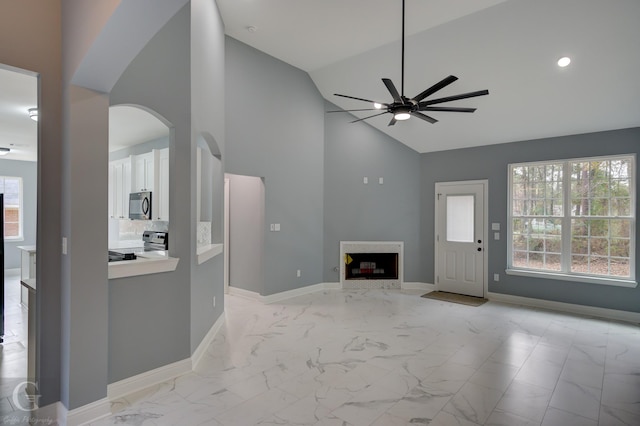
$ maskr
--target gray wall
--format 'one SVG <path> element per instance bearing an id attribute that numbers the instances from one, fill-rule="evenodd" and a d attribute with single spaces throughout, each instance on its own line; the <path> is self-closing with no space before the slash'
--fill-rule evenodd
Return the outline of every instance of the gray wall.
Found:
<path id="1" fill-rule="evenodd" d="M 233 39 L 226 37 L 226 106 L 227 110 L 225 172 L 234 174 L 265 177 L 265 227 L 272 223 L 281 223 L 281 232 L 271 232 L 265 229 L 265 277 L 261 294 L 268 295 L 323 282 L 323 200 L 324 102 L 308 74 Z M 301 278 L 296 277 L 297 269 L 301 270 Z"/>
<path id="2" fill-rule="evenodd" d="M 229 180 L 229 237 L 230 241 L 229 254 L 229 285 L 235 287 L 262 294 L 264 283 L 264 256 L 265 202 L 265 189 L 263 179 L 256 177 L 227 174 L 226 176 Z"/>
<path id="3" fill-rule="evenodd" d="M 37 373 L 39 380 L 40 406 L 60 400 L 60 374 L 61 296 L 60 273 L 61 269 L 60 254 L 61 217 L 62 129 L 62 67 L 60 18 L 61 8 L 59 0 L 52 0 L 44 3 L 38 0 L 25 0 L 20 2 L 6 1 L 0 3 L 0 63 L 36 73 L 39 78 L 38 106 L 42 113 L 38 123 L 38 199 L 37 244 L 39 252 L 37 262 L 37 272 L 39 283 L 39 290 L 36 297 L 38 314 L 37 323 Z"/>
<path id="4" fill-rule="evenodd" d="M 190 295 L 191 261 L 191 160 L 190 83 L 190 6 L 186 6 L 167 23 L 131 63 L 111 91 L 110 98 L 111 105 L 124 104 L 141 105 L 159 114 L 170 122 L 172 137 L 169 145 L 170 153 L 170 255 L 181 259 L 175 272 L 109 280 L 109 383 L 190 357 Z"/>
<path id="5" fill-rule="evenodd" d="M 17 246 L 30 245 L 36 245 L 36 224 L 37 176 L 37 163 L 35 162 L 6 160 L 0 159 L 0 176 L 4 176 L 21 177 L 23 181 L 23 235 L 24 239 L 20 241 L 5 240 L 5 269 L 21 268 L 21 255 L 22 251 L 16 248 Z"/>
<path id="6" fill-rule="evenodd" d="M 191 74 L 191 167 L 189 171 L 191 180 L 191 275 L 190 350 L 194 352 L 214 323 L 224 312 L 224 264 L 222 254 L 198 266 L 195 253 L 197 244 L 196 230 L 197 225 L 196 162 L 197 139 L 201 136 L 205 137 L 212 153 L 224 158 L 225 146 L 225 80 L 224 51 L 225 47 L 224 26 L 216 4 L 214 0 L 191 0 L 191 42 L 190 46 L 191 54 L 190 70 Z M 212 196 L 213 200 L 213 213 L 212 226 L 214 238 L 213 242 L 222 242 L 221 238 L 216 241 L 215 236 L 221 235 L 223 219 L 223 203 L 222 198 L 224 183 L 222 165 L 217 159 L 214 163 Z M 212 305 L 215 296 L 217 306 Z"/>
<path id="7" fill-rule="evenodd" d="M 488 252 L 489 278 L 495 273 L 500 273 L 500 282 L 489 281 L 489 291 L 519 296 L 636 312 L 640 312 L 640 288 L 634 289 L 527 277 L 509 276 L 504 273 L 507 260 L 507 236 L 508 164 L 512 163 L 632 153 L 640 154 L 640 128 L 629 129 L 519 142 L 481 147 L 423 154 L 421 159 L 422 219 L 421 223 L 422 263 L 421 273 L 426 282 L 434 282 L 434 255 L 433 251 L 434 229 L 434 186 L 436 182 L 482 179 L 489 179 L 489 214 L 487 224 L 497 222 L 501 224 L 503 238 L 499 241 L 489 240 Z M 640 239 L 636 228 L 636 280 L 640 266 Z M 640 173 L 636 171 L 636 191 L 640 190 Z M 637 201 L 636 210 L 640 206 Z"/>
<path id="8" fill-rule="evenodd" d="M 354 117 L 346 113 L 325 114 L 325 157 L 324 178 L 325 184 L 324 207 L 324 281 L 331 282 L 340 281 L 339 273 L 333 270 L 339 266 L 339 245 L 341 240 L 354 241 L 404 241 L 404 281 L 420 281 L 420 243 L 419 239 L 420 213 L 420 157 L 418 153 L 363 122 L 353 123 Z M 327 110 L 338 109 L 334 104 L 326 103 Z M 368 177 L 368 184 L 363 183 L 363 177 Z M 379 184 L 379 177 L 383 177 L 383 185 Z"/>

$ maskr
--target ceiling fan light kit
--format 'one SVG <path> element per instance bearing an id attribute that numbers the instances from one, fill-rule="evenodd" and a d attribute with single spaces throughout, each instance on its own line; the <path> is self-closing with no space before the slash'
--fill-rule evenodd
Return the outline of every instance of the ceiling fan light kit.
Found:
<path id="1" fill-rule="evenodd" d="M 398 91 L 391 79 L 381 78 L 393 99 L 392 103 L 386 103 L 335 93 L 336 96 L 367 102 L 373 104 L 373 108 L 330 111 L 327 113 L 342 112 L 369 111 L 379 110 L 386 108 L 383 112 L 355 120 L 350 123 L 362 121 L 388 113 L 394 115 L 388 125 L 392 126 L 398 121 L 404 121 L 413 116 L 433 124 L 439 121 L 423 113 L 423 111 L 442 112 L 459 112 L 470 113 L 474 112 L 476 108 L 470 108 L 438 106 L 431 106 L 447 102 L 481 96 L 488 95 L 488 89 L 435 99 L 423 100 L 449 85 L 459 78 L 450 75 L 412 98 L 407 98 L 404 94 L 404 81 L 405 19 L 405 0 L 402 0 L 402 42 L 401 65 L 401 92 Z"/>

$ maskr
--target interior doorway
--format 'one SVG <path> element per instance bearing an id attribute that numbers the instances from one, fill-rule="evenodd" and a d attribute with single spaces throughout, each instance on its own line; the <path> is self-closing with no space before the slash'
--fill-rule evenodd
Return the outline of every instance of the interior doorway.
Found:
<path id="1" fill-rule="evenodd" d="M 487 251 L 486 253 L 488 230 L 486 225 L 487 209 L 488 180 L 478 181 L 452 182 L 436 183 L 435 218 L 435 267 L 436 287 L 440 291 L 462 294 L 471 296 L 482 297 L 486 294 L 487 278 Z"/>
<path id="2" fill-rule="evenodd" d="M 17 395 L 21 398 L 26 398 L 25 387 L 16 387 L 22 383 L 35 383 L 36 343 L 36 252 L 38 173 L 37 161 L 38 153 L 38 77 L 36 73 L 0 64 L 0 192 L 3 196 L 3 207 L 0 211 L 0 229 L 2 233 L 0 248 L 1 255 L 0 280 L 0 333 L 2 337 L 0 345 L 0 399 Z M 5 413 L 3 404 L 1 414 Z"/>
<path id="3" fill-rule="evenodd" d="M 227 274 L 225 278 L 226 289 L 254 295 L 261 294 L 263 289 L 265 256 L 264 252 L 265 226 L 265 180 L 259 177 L 229 174 L 225 174 L 225 251 L 228 255 L 225 267 Z"/>

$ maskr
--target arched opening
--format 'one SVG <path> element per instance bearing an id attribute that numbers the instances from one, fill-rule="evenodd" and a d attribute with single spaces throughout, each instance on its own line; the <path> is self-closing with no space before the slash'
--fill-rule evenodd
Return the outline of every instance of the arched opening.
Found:
<path id="1" fill-rule="evenodd" d="M 109 249 L 121 249 L 142 247 L 142 234 L 147 230 L 169 232 L 169 149 L 171 133 L 170 123 L 158 114 L 147 108 L 136 105 L 113 105 L 109 109 Z M 150 202 L 148 214 L 142 215 L 136 214 L 134 200 L 135 194 L 149 193 Z"/>
<path id="2" fill-rule="evenodd" d="M 201 133 L 197 139 L 197 207 L 196 211 L 197 229 L 197 246 L 199 252 L 211 246 L 223 243 L 223 231 L 224 177 L 220 149 L 214 138 L 209 133 Z"/>

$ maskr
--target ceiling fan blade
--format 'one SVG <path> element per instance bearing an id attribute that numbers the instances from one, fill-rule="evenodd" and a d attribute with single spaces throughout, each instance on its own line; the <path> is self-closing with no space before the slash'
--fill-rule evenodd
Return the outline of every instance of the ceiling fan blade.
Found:
<path id="1" fill-rule="evenodd" d="M 411 115 L 433 124 L 439 121 L 431 117 L 416 111 L 414 111 L 410 113 Z"/>
<path id="2" fill-rule="evenodd" d="M 449 76 L 425 90 L 413 98 L 416 102 L 420 102 L 423 99 L 438 91 L 457 80 L 458 78 L 450 74 Z"/>
<path id="3" fill-rule="evenodd" d="M 326 113 L 337 113 L 344 112 L 363 111 L 378 111 L 380 110 L 375 108 L 372 108 L 368 109 L 359 109 L 341 110 L 336 110 L 326 111 Z"/>
<path id="4" fill-rule="evenodd" d="M 388 126 L 392 126 L 396 124 L 395 123 L 398 121 L 394 118 L 396 117 L 392 117 L 391 121 L 389 122 Z"/>
<path id="5" fill-rule="evenodd" d="M 384 112 L 366 117 L 355 120 L 350 122 L 351 123 L 353 123 L 365 120 L 371 118 L 381 115 L 388 113 L 386 112 L 388 111 L 384 111 Z"/>
<path id="6" fill-rule="evenodd" d="M 403 103 L 403 101 L 400 95 L 395 86 L 391 80 L 387 78 L 382 78 L 382 80 L 392 96 L 395 102 L 399 103 Z"/>
<path id="7" fill-rule="evenodd" d="M 419 105 L 420 108 L 431 105 L 441 103 L 457 100 L 480 96 L 487 95 L 489 94 L 488 90 L 482 90 L 480 91 L 470 92 L 453 96 L 424 101 L 420 102 Z"/>
<path id="8" fill-rule="evenodd" d="M 358 100 L 371 103 L 375 103 L 375 101 L 370 100 L 356 97 L 345 95 L 335 93 L 335 94 L 333 95 L 338 96 L 351 99 Z M 383 104 L 381 105 L 385 105 L 387 104 Z"/>
<path id="9" fill-rule="evenodd" d="M 426 106 L 422 108 L 419 108 L 419 111 L 430 111 L 451 112 L 457 112 L 472 113 L 477 110 L 474 108 L 452 107 L 432 107 Z"/>

